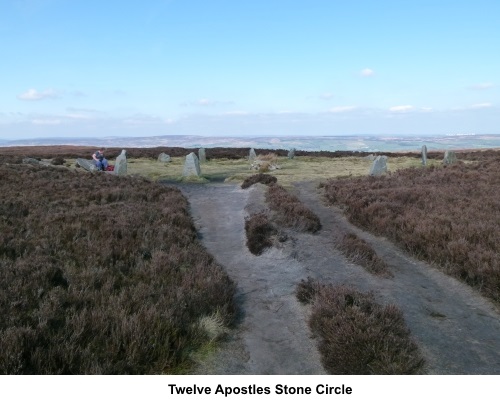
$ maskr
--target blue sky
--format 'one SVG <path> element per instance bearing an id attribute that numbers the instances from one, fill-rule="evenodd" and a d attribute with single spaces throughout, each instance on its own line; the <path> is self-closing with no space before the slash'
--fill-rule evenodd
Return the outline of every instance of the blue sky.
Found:
<path id="1" fill-rule="evenodd" d="M 451 1 L 283 0 L 145 0 L 141 1 L 89 0 L 0 0 L 0 139 L 13 139 L 60 136 L 72 137 L 182 135 L 298 135 L 500 133 L 500 0 Z"/>

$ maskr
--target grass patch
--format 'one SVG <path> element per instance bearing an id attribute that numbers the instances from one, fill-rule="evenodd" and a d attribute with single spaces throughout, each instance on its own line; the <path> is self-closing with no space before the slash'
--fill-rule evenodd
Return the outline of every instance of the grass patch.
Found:
<path id="1" fill-rule="evenodd" d="M 277 178 L 268 174 L 260 173 L 246 178 L 243 182 L 241 186 L 242 190 L 248 188 L 254 184 L 259 183 L 267 185 L 273 184 L 277 182 Z"/>
<path id="2" fill-rule="evenodd" d="M 383 375 L 419 374 L 423 369 L 424 361 L 416 344 L 412 339 L 401 312 L 395 305 L 383 306 L 377 303 L 372 294 L 366 294 L 346 286 L 321 285 L 310 278 L 299 283 L 296 291 L 299 301 L 312 304 L 309 326 L 319 341 L 319 349 L 324 367 L 330 374 L 363 375 L 369 374 Z"/>

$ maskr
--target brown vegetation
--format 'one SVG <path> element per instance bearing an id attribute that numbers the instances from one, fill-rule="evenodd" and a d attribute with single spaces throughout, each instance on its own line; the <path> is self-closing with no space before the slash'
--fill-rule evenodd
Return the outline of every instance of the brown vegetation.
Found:
<path id="1" fill-rule="evenodd" d="M 401 311 L 394 305 L 383 306 L 377 303 L 372 294 L 366 294 L 345 286 L 321 285 L 310 278 L 301 282 L 296 289 L 297 297 L 302 303 L 313 302 L 309 325 L 319 342 L 319 349 L 325 369 L 332 374 L 345 374 L 352 375 L 373 374 L 377 375 L 388 374 L 395 375 L 420 373 L 424 365 L 424 361 L 415 342 L 411 338 L 410 332 L 406 325 Z"/>
<path id="2" fill-rule="evenodd" d="M 106 175 L 99 176 L 56 167 L 0 164 L 0 319 L 0 374 L 149 374 L 174 372 L 187 362 L 192 352 L 213 339 L 214 334 L 204 329 L 202 320 L 215 317 L 226 326 L 232 322 L 235 312 L 234 293 L 236 287 L 223 270 L 197 242 L 195 228 L 189 215 L 187 201 L 177 189 L 156 185 L 144 179 Z"/>
<path id="3" fill-rule="evenodd" d="M 276 221 L 280 224 L 301 231 L 309 232 L 313 233 L 317 231 L 322 227 L 318 216 L 307 207 L 295 196 L 290 193 L 283 187 L 277 184 L 271 184 L 268 189 L 266 195 L 266 201 L 268 202 L 269 206 L 276 214 Z"/>
<path id="4" fill-rule="evenodd" d="M 253 255 L 260 255 L 267 248 L 273 246 L 272 237 L 277 234 L 277 230 L 271 223 L 265 213 L 257 213 L 245 219 L 245 228 L 247 239 L 247 246 Z"/>
<path id="5" fill-rule="evenodd" d="M 349 259 L 365 268 L 369 272 L 379 276 L 388 277 L 392 277 L 392 273 L 388 270 L 387 263 L 379 257 L 373 248 L 364 240 L 360 238 L 354 233 L 348 233 L 344 235 L 336 245 L 344 254 Z"/>
<path id="6" fill-rule="evenodd" d="M 248 188 L 254 184 L 259 183 L 267 185 L 269 185 L 277 182 L 277 178 L 273 176 L 272 175 L 259 173 L 248 177 L 244 180 L 241 186 L 242 190 Z"/>
<path id="7" fill-rule="evenodd" d="M 500 161 L 496 156 L 488 160 L 472 164 L 457 164 L 446 167 L 401 170 L 392 175 L 378 178 L 370 177 L 347 179 L 331 179 L 325 185 L 325 192 L 330 201 L 345 208 L 345 213 L 352 222 L 376 234 L 387 236 L 409 252 L 421 258 L 442 266 L 451 274 L 479 290 L 487 296 L 500 302 L 500 227 Z"/>

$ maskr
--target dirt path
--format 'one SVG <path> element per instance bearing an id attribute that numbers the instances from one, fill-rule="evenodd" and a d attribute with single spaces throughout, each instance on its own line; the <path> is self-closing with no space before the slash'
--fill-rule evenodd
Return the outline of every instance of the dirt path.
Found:
<path id="1" fill-rule="evenodd" d="M 323 282 L 345 283 L 365 291 L 373 291 L 380 302 L 397 304 L 403 311 L 405 318 L 427 361 L 427 374 L 500 374 L 500 312 L 496 306 L 468 287 L 426 264 L 409 257 L 386 240 L 362 231 L 348 223 L 339 211 L 324 204 L 314 183 L 296 183 L 297 196 L 320 217 L 323 227 L 316 235 L 289 232 L 290 240 L 280 249 L 272 248 L 260 256 L 251 255 L 245 245 L 244 218 L 250 212 L 258 211 L 265 206 L 263 198 L 264 186 L 256 185 L 245 191 L 236 185 L 189 185 L 180 187 L 190 201 L 192 214 L 198 227 L 202 243 L 238 284 L 238 298 L 243 309 L 242 320 L 230 341 L 223 345 L 220 351 L 200 365 L 197 374 L 325 374 L 307 325 L 307 308 L 299 304 L 295 297 L 295 286 L 301 279 L 311 276 Z M 333 246 L 334 235 L 347 230 L 353 231 L 370 243 L 381 257 L 388 263 L 394 279 L 384 279 L 371 275 L 359 266 L 349 263 Z"/>

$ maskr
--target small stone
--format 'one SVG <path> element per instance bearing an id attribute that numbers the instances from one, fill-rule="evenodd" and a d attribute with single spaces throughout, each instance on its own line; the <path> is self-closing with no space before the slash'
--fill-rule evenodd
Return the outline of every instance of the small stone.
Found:
<path id="1" fill-rule="evenodd" d="M 291 148 L 288 153 L 288 159 L 293 159 L 295 156 L 296 149 L 295 148 Z"/>
<path id="2" fill-rule="evenodd" d="M 163 163 L 167 163 L 171 162 L 171 158 L 170 155 L 167 154 L 162 152 L 163 153 L 160 153 L 158 157 L 158 161 Z"/>

